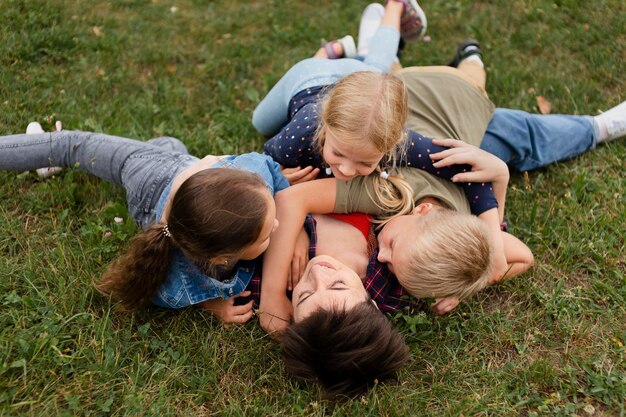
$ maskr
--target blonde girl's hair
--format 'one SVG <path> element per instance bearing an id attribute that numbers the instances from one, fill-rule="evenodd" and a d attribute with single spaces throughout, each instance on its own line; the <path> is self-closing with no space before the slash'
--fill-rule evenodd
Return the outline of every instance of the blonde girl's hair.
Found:
<path id="1" fill-rule="evenodd" d="M 415 298 L 456 296 L 461 300 L 479 291 L 487 285 L 491 272 L 491 251 L 488 230 L 484 222 L 474 216 L 447 209 L 436 209 L 421 218 L 419 233 L 415 238 L 413 246 L 405 249 L 409 252 L 408 270 L 397 276 L 399 282 Z"/>
<path id="2" fill-rule="evenodd" d="M 173 251 L 178 249 L 204 273 L 215 272 L 215 266 L 211 265 L 211 260 L 218 257 L 229 259 L 229 264 L 233 265 L 243 251 L 258 239 L 264 224 L 268 208 L 267 188 L 264 181 L 259 175 L 238 169 L 226 168 L 213 168 L 200 171 L 184 181 L 173 197 L 167 223 L 156 223 L 134 236 L 125 252 L 112 262 L 100 280 L 93 284 L 98 291 L 119 302 L 122 310 L 136 310 L 146 306 L 166 278 L 170 268 Z"/>
<path id="3" fill-rule="evenodd" d="M 382 223 L 395 215 L 407 214 L 414 208 L 412 187 L 400 176 L 390 176 L 386 179 L 379 177 L 379 173 L 395 168 L 398 157 L 402 158 L 406 151 L 406 136 L 403 127 L 406 121 L 408 109 L 408 93 L 402 80 L 390 74 L 370 72 L 357 72 L 348 75 L 336 83 L 323 95 L 321 115 L 315 138 L 316 145 L 320 156 L 324 145 L 326 129 L 330 129 L 341 141 L 354 146 L 361 146 L 365 143 L 373 145 L 383 156 L 374 174 L 374 191 L 376 195 L 372 198 L 383 212 L 392 214 L 379 218 Z"/>
<path id="4" fill-rule="evenodd" d="M 382 163 L 392 164 L 396 157 L 396 148 L 405 138 L 403 127 L 407 117 L 408 99 L 408 93 L 402 80 L 390 74 L 370 72 L 356 72 L 346 76 L 329 88 L 323 96 L 321 103 L 321 114 L 315 137 L 316 145 L 320 153 L 324 145 L 326 129 L 330 129 L 342 142 L 355 146 L 373 145 L 375 149 L 384 155 Z"/>
<path id="5" fill-rule="evenodd" d="M 392 175 L 388 174 L 383 177 L 380 168 L 379 168 L 371 175 L 372 183 L 372 191 L 369 187 L 365 188 L 369 198 L 384 214 L 379 215 L 373 222 L 377 223 L 379 228 L 393 218 L 398 216 L 410 214 L 415 207 L 413 190 L 409 183 L 400 175 Z"/>

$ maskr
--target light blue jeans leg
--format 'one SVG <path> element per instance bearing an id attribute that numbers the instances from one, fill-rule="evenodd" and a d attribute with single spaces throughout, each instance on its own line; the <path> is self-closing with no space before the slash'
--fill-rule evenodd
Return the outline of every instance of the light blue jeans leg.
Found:
<path id="1" fill-rule="evenodd" d="M 177 152 L 183 154 L 189 154 L 187 149 L 183 142 L 176 138 L 170 137 L 158 137 L 149 140 L 145 143 L 163 148 L 170 151 Z"/>
<path id="2" fill-rule="evenodd" d="M 375 34 L 370 47 L 370 54 L 362 61 L 347 58 L 334 60 L 317 58 L 309 58 L 299 62 L 289 69 L 257 106 L 253 112 L 252 123 L 258 132 L 267 137 L 274 135 L 289 121 L 288 109 L 291 98 L 299 92 L 307 88 L 333 84 L 348 74 L 360 71 L 388 72 L 396 55 L 400 36 L 398 31 L 388 26 L 381 26 Z"/>
<path id="3" fill-rule="evenodd" d="M 544 167 L 555 162 L 571 158 L 594 148 L 597 135 L 592 116 L 548 115 L 531 114 L 523 111 L 497 108 L 488 126 L 480 147 L 504 160 L 508 165 L 513 167 L 520 171 L 527 171 Z"/>
<path id="4" fill-rule="evenodd" d="M 178 173 L 199 159 L 190 155 L 170 150 L 165 147 L 180 148 L 181 143 L 171 138 L 160 138 L 152 144 L 145 142 L 98 133 L 74 131 L 63 131 L 30 135 L 24 134 L 0 137 L 0 170 L 22 171 L 51 166 L 72 167 L 123 187 L 126 192 L 129 211 L 135 221 L 145 227 L 154 221 L 156 204 L 163 190 Z"/>

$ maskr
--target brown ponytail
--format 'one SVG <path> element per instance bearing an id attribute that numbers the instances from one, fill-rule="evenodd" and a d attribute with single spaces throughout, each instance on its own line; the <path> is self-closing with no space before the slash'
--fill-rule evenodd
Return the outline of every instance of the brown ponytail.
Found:
<path id="1" fill-rule="evenodd" d="M 110 295 L 114 300 L 119 301 L 122 309 L 127 310 L 137 310 L 147 305 L 158 286 L 164 281 L 170 265 L 173 243 L 172 239 L 165 236 L 163 232 L 164 224 L 156 223 L 133 237 L 126 251 L 111 263 L 100 281 L 95 284 L 95 288 L 100 292 L 106 295 Z"/>
<path id="2" fill-rule="evenodd" d="M 178 248 L 205 273 L 215 270 L 210 261 L 218 257 L 227 257 L 230 264 L 234 264 L 244 250 L 258 239 L 267 215 L 269 195 L 264 181 L 259 175 L 243 170 L 228 168 L 213 168 L 201 171 L 186 179 L 171 199 L 171 207 L 167 222 L 169 237 L 165 233 L 163 223 L 156 223 L 134 237 L 125 253 L 118 257 L 109 267 L 99 282 L 95 283 L 96 290 L 120 302 L 123 309 L 134 310 L 144 307 L 166 278 L 170 267 L 173 249 Z"/>

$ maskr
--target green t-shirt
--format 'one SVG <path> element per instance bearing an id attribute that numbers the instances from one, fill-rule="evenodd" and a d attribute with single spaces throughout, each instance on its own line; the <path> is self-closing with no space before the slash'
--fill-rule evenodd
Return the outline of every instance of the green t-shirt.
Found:
<path id="1" fill-rule="evenodd" d="M 396 74 L 405 84 L 408 91 L 408 103 L 409 107 L 408 118 L 404 126 L 430 138 L 455 138 L 479 147 L 495 107 L 477 88 L 458 76 L 447 72 L 413 71 L 407 69 Z M 450 181 L 440 179 L 424 171 L 414 168 L 398 168 L 396 172 L 390 170 L 389 175 L 401 174 L 414 190 L 414 198 L 416 202 L 425 197 L 434 197 L 446 204 L 449 208 L 466 213 L 470 213 L 469 204 L 462 189 Z M 372 179 L 368 177 L 359 177 L 348 182 L 337 181 L 336 203 L 334 211 L 338 213 L 361 212 L 380 215 L 381 210 L 376 203 Z"/>

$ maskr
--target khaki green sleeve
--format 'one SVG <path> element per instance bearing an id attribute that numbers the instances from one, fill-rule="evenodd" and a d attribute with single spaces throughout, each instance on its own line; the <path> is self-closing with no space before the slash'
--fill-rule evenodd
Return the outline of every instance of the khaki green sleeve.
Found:
<path id="1" fill-rule="evenodd" d="M 358 212 L 370 214 L 382 214 L 382 211 L 376 204 L 375 194 L 373 190 L 373 181 L 370 175 L 367 177 L 358 177 L 350 181 L 337 181 L 336 194 L 336 199 L 334 213 L 345 213 Z"/>
<path id="2" fill-rule="evenodd" d="M 449 181 L 438 178 L 424 171 L 414 168 L 400 168 L 394 171 L 390 171 L 390 175 L 401 175 L 404 180 L 408 182 L 414 193 L 414 199 L 416 203 L 426 197 L 432 197 L 437 199 L 446 206 L 451 209 L 465 213 L 470 213 L 470 208 L 462 188 Z M 381 201 L 376 197 L 372 176 L 356 178 L 350 181 L 337 181 L 335 209 L 334 213 L 343 213 L 360 212 L 370 214 L 383 214 L 383 210 L 378 205 Z"/>

